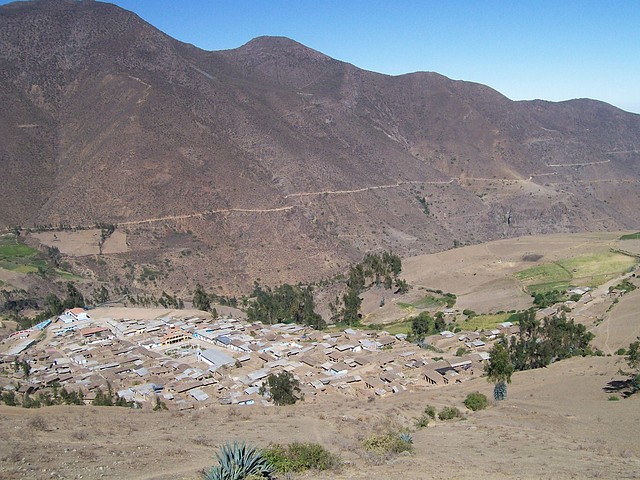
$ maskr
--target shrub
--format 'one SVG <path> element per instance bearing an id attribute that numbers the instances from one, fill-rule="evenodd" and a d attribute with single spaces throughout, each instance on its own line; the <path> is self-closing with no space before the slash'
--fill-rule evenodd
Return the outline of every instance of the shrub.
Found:
<path id="1" fill-rule="evenodd" d="M 460 357 L 468 353 L 470 351 L 463 347 L 459 347 L 456 352 L 455 355 L 459 357 Z"/>
<path id="2" fill-rule="evenodd" d="M 321 445 L 314 443 L 299 443 L 295 442 L 285 446 L 278 444 L 272 445 L 263 451 L 264 456 L 275 470 L 281 473 L 300 472 L 311 469 L 320 470 L 330 470 L 338 467 L 341 461 L 339 456 L 330 452 Z"/>
<path id="3" fill-rule="evenodd" d="M 468 395 L 464 401 L 465 406 L 469 409 L 473 411 L 481 410 L 485 409 L 488 405 L 488 400 L 486 396 L 478 392 L 473 392 Z"/>
<path id="4" fill-rule="evenodd" d="M 432 405 L 427 405 L 425 408 L 424 413 L 429 417 L 432 419 L 435 419 L 436 417 L 436 411 L 435 407 L 431 406 Z"/>
<path id="5" fill-rule="evenodd" d="M 615 352 L 617 356 L 618 355 L 622 356 L 626 354 L 627 352 L 625 348 L 620 348 Z"/>
<path id="6" fill-rule="evenodd" d="M 416 420 L 416 428 L 423 428 L 428 426 L 430 419 L 428 415 L 424 414 Z"/>
<path id="7" fill-rule="evenodd" d="M 443 408 L 438 414 L 438 418 L 441 420 L 450 420 L 452 419 L 461 417 L 461 413 L 457 407 L 453 407 L 449 406 L 447 407 L 443 407 Z"/>
<path id="8" fill-rule="evenodd" d="M 608 397 L 608 400 L 611 401 L 618 401 L 620 400 L 619 396 L 615 395 L 612 395 Z"/>
<path id="9" fill-rule="evenodd" d="M 397 454 L 406 451 L 412 451 L 413 448 L 412 444 L 404 439 L 399 432 L 391 432 L 386 434 L 373 434 L 366 438 L 363 443 L 363 448 L 367 451 L 374 454 L 379 455 Z"/>
<path id="10" fill-rule="evenodd" d="M 234 441 L 233 445 L 227 444 L 223 445 L 220 450 L 216 455 L 219 465 L 204 473 L 204 480 L 243 480 L 248 477 L 270 479 L 273 468 L 265 457 L 262 451 L 248 445 L 243 442 L 240 444 Z"/>

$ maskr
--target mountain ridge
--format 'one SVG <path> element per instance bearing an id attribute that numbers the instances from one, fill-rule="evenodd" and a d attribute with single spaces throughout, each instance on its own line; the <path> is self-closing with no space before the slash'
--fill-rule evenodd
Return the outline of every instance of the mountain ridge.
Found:
<path id="1" fill-rule="evenodd" d="M 327 56 L 286 37 L 258 37 L 235 49 L 209 52 L 173 39 L 125 9 L 104 3 L 43 1 L 0 6 L 0 98 L 7 107 L 0 115 L 0 162 L 12 174 L 0 195 L 0 226 L 116 223 L 127 229 L 132 257 L 153 266 L 168 259 L 183 266 L 185 275 L 170 275 L 170 285 L 233 277 L 239 289 L 259 277 L 270 282 L 307 280 L 336 272 L 367 251 L 393 250 L 403 254 L 433 252 L 461 244 L 532 233 L 633 229 L 640 223 L 639 165 L 640 117 L 599 101 L 579 99 L 563 102 L 513 101 L 489 87 L 428 72 L 391 76 L 367 71 Z M 180 252 L 197 248 L 201 258 L 184 258 Z M 120 265 L 124 254 L 107 261 Z"/>

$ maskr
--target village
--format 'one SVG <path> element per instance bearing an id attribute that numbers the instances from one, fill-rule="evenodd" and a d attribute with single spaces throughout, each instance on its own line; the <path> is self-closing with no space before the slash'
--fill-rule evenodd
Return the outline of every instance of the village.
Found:
<path id="1" fill-rule="evenodd" d="M 201 316 L 179 316 L 175 310 L 169 315 L 143 319 L 113 318 L 93 315 L 92 311 L 76 307 L 27 330 L 13 333 L 0 348 L 1 387 L 3 392 L 12 391 L 22 398 L 64 387 L 67 392 L 81 392 L 84 403 L 91 404 L 98 391 L 109 391 L 141 408 L 152 408 L 160 404 L 172 410 L 199 408 L 212 403 L 240 405 L 272 404 L 258 391 L 268 376 L 284 371 L 291 372 L 299 382 L 305 401 L 313 401 L 325 395 L 334 394 L 371 399 L 461 382 L 482 374 L 490 346 L 485 341 L 516 333 L 518 327 L 506 322 L 489 331 L 452 333 L 447 331 L 425 338 L 426 349 L 407 341 L 405 334 L 391 335 L 384 331 L 346 329 L 330 333 L 294 324 L 264 325 L 229 316 L 212 319 Z M 462 345 L 468 353 L 458 356 L 454 354 Z"/>

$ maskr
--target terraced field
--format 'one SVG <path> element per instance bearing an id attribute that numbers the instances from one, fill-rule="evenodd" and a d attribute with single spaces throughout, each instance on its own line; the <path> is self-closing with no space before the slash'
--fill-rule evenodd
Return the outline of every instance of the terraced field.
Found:
<path id="1" fill-rule="evenodd" d="M 573 286 L 585 286 L 594 287 L 600 285 L 613 278 L 631 270 L 639 261 L 635 258 L 624 254 L 611 251 L 603 251 L 577 256 L 535 266 L 516 273 L 515 276 L 526 288 L 532 294 L 547 292 L 553 290 L 563 290 Z"/>

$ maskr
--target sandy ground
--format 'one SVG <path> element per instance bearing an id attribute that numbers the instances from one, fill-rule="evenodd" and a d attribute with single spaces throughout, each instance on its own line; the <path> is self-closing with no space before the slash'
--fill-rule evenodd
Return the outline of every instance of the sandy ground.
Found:
<path id="1" fill-rule="evenodd" d="M 617 304 L 613 305 L 606 319 L 592 330 L 596 337 L 592 344 L 607 353 L 613 353 L 620 348 L 628 348 L 628 345 L 640 337 L 640 288 L 623 296 Z"/>
<path id="2" fill-rule="evenodd" d="M 616 373 L 622 365 L 619 357 L 588 357 L 571 359 L 543 369 L 514 374 L 507 401 L 480 412 L 467 412 L 461 402 L 468 393 L 477 390 L 491 396 L 492 386 L 480 378 L 458 385 L 381 399 L 372 402 L 339 398 L 308 399 L 304 403 L 289 407 L 216 407 L 183 413 L 138 411 L 113 407 L 53 407 L 35 410 L 0 406 L 0 430 L 4 438 L 0 448 L 0 477 L 4 479 L 27 478 L 31 479 L 62 478 L 196 479 L 200 470 L 214 463 L 213 457 L 217 444 L 238 439 L 264 446 L 272 442 L 315 441 L 340 454 L 346 463 L 339 473 L 309 473 L 302 478 L 371 479 L 401 474 L 405 479 L 550 478 L 640 478 L 640 443 L 637 438 L 640 421 L 640 396 L 618 401 L 607 401 L 609 394 L 603 390 L 609 381 L 622 378 Z M 466 412 L 466 419 L 446 422 L 434 421 L 427 427 L 413 431 L 415 452 L 386 460 L 370 460 L 363 454 L 360 444 L 365 435 L 392 425 L 413 427 L 415 420 L 428 403 L 435 406 L 454 405 Z"/>
<path id="3" fill-rule="evenodd" d="M 98 228 L 89 230 L 32 233 L 31 235 L 39 240 L 42 244 L 59 249 L 61 253 L 73 256 L 98 255 L 99 251 L 99 244 L 101 232 Z M 103 253 L 108 254 L 123 253 L 129 251 L 126 239 L 126 234 L 117 230 L 104 242 L 103 249 Z"/>
<path id="4" fill-rule="evenodd" d="M 113 307 L 102 307 L 89 310 L 90 316 L 95 319 L 106 318 L 136 320 L 155 319 L 165 317 L 185 318 L 194 317 L 198 317 L 204 319 L 211 319 L 211 314 L 200 310 L 187 308 L 174 310 L 161 308 Z M 223 316 L 228 315 L 238 319 L 242 319 L 246 318 L 246 314 L 240 310 L 235 308 L 217 305 L 214 305 L 219 314 Z"/>

